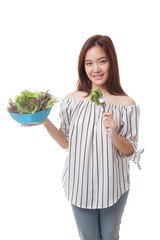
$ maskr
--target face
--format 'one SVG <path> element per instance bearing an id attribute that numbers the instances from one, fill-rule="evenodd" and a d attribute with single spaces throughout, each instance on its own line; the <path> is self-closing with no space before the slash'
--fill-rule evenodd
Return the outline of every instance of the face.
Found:
<path id="1" fill-rule="evenodd" d="M 104 89 L 106 85 L 106 82 L 109 76 L 109 68 L 110 64 L 109 63 L 108 58 L 103 48 L 99 46 L 94 46 L 86 52 L 85 61 L 85 70 L 88 77 L 92 83 L 92 88 L 94 89 L 101 88 L 99 89 Z"/>

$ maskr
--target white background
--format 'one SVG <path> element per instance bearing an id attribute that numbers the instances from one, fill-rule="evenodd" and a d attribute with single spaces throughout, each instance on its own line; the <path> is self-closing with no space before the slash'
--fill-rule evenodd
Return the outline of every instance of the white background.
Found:
<path id="1" fill-rule="evenodd" d="M 159 141 L 159 83 L 160 75 L 159 66 L 160 46 L 159 25 L 160 19 L 158 1 L 140 1 L 91 0 L 78 1 L 20 0 L 1 0 L 0 5 L 0 106 L 0 134 L 1 138 L 0 165 L 0 240 L 39 240 L 64 239 L 75 240 L 79 239 L 70 204 L 65 198 L 62 186 L 61 176 L 67 153 L 56 144 L 49 136 L 43 126 L 26 128 L 22 127 L 10 117 L 6 109 L 9 98 L 13 98 L 24 89 L 35 91 L 44 91 L 48 90 L 60 100 L 75 89 L 77 78 L 77 68 L 78 56 L 83 43 L 91 36 L 97 34 L 109 35 L 113 41 L 117 52 L 122 86 L 129 96 L 134 99 L 141 109 L 139 140 L 139 148 L 146 147 L 141 159 L 141 171 L 131 162 L 131 189 L 121 226 L 121 240 L 159 239 L 159 222 L 157 218 L 160 212 L 159 203 L 160 199 L 159 194 Z M 59 114 L 60 101 L 51 111 L 50 118 L 58 128 L 60 123 Z"/>

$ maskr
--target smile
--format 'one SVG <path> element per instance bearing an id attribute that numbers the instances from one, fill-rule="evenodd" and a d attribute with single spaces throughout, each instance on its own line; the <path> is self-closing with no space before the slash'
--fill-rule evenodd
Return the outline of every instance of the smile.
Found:
<path id="1" fill-rule="evenodd" d="M 98 75 L 93 75 L 93 77 L 97 80 L 98 80 L 102 79 L 104 74 L 100 74 Z"/>

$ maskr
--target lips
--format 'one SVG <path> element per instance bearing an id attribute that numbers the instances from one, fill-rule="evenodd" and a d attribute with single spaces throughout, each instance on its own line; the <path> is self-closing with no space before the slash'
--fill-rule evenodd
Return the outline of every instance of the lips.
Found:
<path id="1" fill-rule="evenodd" d="M 104 74 L 100 74 L 92 76 L 97 80 L 98 80 L 102 79 Z"/>

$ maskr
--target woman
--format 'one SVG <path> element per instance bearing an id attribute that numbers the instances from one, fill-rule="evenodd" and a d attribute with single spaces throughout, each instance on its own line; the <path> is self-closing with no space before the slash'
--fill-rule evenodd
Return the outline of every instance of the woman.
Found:
<path id="1" fill-rule="evenodd" d="M 67 95 L 62 101 L 60 111 L 61 125 L 59 130 L 47 118 L 43 123 L 45 127 L 56 142 L 63 148 L 69 150 L 63 174 L 63 184 L 66 196 L 71 203 L 72 208 L 79 232 L 80 239 L 85 240 L 100 240 L 98 239 L 108 240 L 119 239 L 119 234 L 120 224 L 130 187 L 129 178 L 129 160 L 132 160 L 139 165 L 140 153 L 144 150 L 137 152 L 139 108 L 135 103 L 124 91 L 121 86 L 120 82 L 117 57 L 114 46 L 111 40 L 108 36 L 96 35 L 88 39 L 84 44 L 80 53 L 78 67 L 79 78 L 76 91 Z M 103 110 L 101 106 L 90 101 L 90 97 L 91 89 L 100 89 L 103 93 L 106 104 L 105 108 L 106 112 L 102 114 Z"/>

